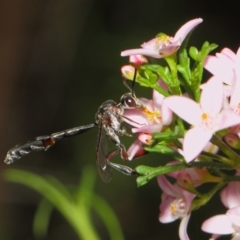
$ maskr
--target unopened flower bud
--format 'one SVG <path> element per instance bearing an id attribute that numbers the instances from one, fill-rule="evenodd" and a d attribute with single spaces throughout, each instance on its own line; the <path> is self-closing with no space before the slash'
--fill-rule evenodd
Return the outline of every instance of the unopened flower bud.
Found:
<path id="1" fill-rule="evenodd" d="M 141 133 L 138 135 L 138 138 L 142 143 L 146 145 L 150 145 L 152 140 L 152 135 L 151 134 Z"/>
<path id="2" fill-rule="evenodd" d="M 133 80 L 134 76 L 134 74 L 135 68 L 133 66 L 129 65 L 126 65 L 122 67 L 121 70 L 122 74 L 124 78 L 129 80 Z"/>
<path id="3" fill-rule="evenodd" d="M 194 184 L 190 176 L 190 175 L 185 172 L 182 171 L 178 173 L 177 178 L 177 182 L 178 186 L 179 186 L 183 189 L 193 193 L 195 193 L 195 189 Z"/>
<path id="4" fill-rule="evenodd" d="M 224 136 L 224 138 L 225 142 L 231 147 L 235 149 L 238 149 L 239 151 L 240 147 L 240 140 L 239 136 L 233 133 L 230 133 Z"/>
<path id="5" fill-rule="evenodd" d="M 143 63 L 147 63 L 149 61 L 142 55 L 130 55 L 129 60 L 129 61 L 133 66 L 137 68 L 141 66 Z"/>

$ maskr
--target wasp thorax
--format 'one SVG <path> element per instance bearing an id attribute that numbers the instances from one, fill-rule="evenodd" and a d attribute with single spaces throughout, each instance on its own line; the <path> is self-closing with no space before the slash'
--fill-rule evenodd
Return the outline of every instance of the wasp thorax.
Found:
<path id="1" fill-rule="evenodd" d="M 135 99 L 133 95 L 131 94 L 133 93 L 127 93 L 123 95 L 120 100 L 121 105 L 125 108 L 136 108 L 137 106 L 136 100 Z"/>

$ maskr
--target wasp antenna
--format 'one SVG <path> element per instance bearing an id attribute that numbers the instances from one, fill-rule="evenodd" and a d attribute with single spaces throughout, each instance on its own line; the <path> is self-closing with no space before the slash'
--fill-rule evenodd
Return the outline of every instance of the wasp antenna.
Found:
<path id="1" fill-rule="evenodd" d="M 132 93 L 132 89 L 128 84 L 126 79 L 124 77 L 123 82 L 123 84 L 127 87 L 130 92 Z"/>
<path id="2" fill-rule="evenodd" d="M 134 70 L 134 74 L 132 82 L 132 86 L 130 87 L 128 84 L 126 79 L 124 77 L 123 82 L 123 83 L 129 90 L 132 94 L 132 96 L 135 96 L 134 89 L 135 84 L 136 80 L 137 71 L 135 67 Z"/>

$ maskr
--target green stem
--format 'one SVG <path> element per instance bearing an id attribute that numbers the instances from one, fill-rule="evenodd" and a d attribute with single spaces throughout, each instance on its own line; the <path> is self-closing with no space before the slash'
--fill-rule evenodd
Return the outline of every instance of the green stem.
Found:
<path id="1" fill-rule="evenodd" d="M 213 160 L 216 160 L 221 163 L 225 164 L 232 169 L 233 169 L 232 165 L 232 161 L 226 157 L 218 155 L 219 154 L 215 154 L 208 152 L 204 152 L 204 151 L 199 155 L 199 159 L 202 161 L 207 161 L 209 162 Z"/>
<path id="2" fill-rule="evenodd" d="M 229 147 L 215 134 L 214 134 L 211 140 L 212 143 L 218 146 L 221 151 L 229 158 L 231 159 L 231 162 L 228 164 L 234 167 L 235 168 L 240 168 L 240 160 L 239 162 L 240 156 Z"/>
<path id="3" fill-rule="evenodd" d="M 225 182 L 220 182 L 214 186 L 207 194 L 204 194 L 200 197 L 202 198 L 197 199 L 192 202 L 191 211 L 196 210 L 207 203 L 219 189 L 220 189 L 227 183 Z"/>

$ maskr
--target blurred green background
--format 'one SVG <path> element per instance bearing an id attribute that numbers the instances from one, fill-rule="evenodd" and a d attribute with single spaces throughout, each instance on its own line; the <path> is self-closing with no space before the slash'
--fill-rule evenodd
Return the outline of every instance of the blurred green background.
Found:
<path id="1" fill-rule="evenodd" d="M 95 165 L 95 151 L 97 136 L 97 128 L 77 137 L 61 142 L 46 152 L 33 153 L 11 166 L 6 166 L 3 162 L 6 152 L 17 143 L 23 143 L 37 136 L 48 134 L 76 126 L 88 124 L 94 121 L 95 113 L 102 102 L 109 99 L 117 101 L 127 90 L 122 83 L 120 69 L 129 59 L 120 57 L 120 52 L 125 49 L 136 48 L 145 41 L 150 40 L 160 31 L 172 35 L 183 24 L 192 18 L 202 17 L 205 21 L 198 26 L 191 39 L 190 43 L 198 47 L 206 40 L 219 44 L 219 51 L 226 46 L 236 51 L 239 45 L 240 36 L 238 6 L 237 2 L 229 1 L 220 6 L 217 1 L 170 1 L 150 0 L 146 1 L 132 0 L 40 0 L 0 0 L 0 113 L 1 149 L 0 154 L 2 161 L 1 172 L 9 168 L 23 169 L 42 175 L 47 174 L 53 176 L 66 185 L 77 185 L 85 165 Z M 114 171 L 114 179 L 107 185 L 97 176 L 95 191 L 106 200 L 118 216 L 125 238 L 131 240 L 178 239 L 178 231 L 179 221 L 165 225 L 158 223 L 159 208 L 161 192 L 155 180 L 143 187 L 137 189 L 134 177 L 128 177 Z M 32 223 L 35 211 L 42 197 L 33 190 L 24 186 L 7 182 L 0 179 L 1 187 L 0 240 L 33 240 Z M 74 231 L 58 211 L 54 211 L 51 218 L 47 239 L 56 240 L 68 239 L 73 240 L 78 239 Z M 207 239 L 208 235 L 201 233 L 200 227 L 203 220 L 211 215 L 208 207 L 194 213 L 188 230 L 192 240 Z M 139 164 L 156 166 L 162 163 L 158 155 L 149 155 L 128 164 L 132 167 Z M 109 239 L 107 231 L 97 216 L 93 214 L 94 223 L 102 239 Z M 135 89 L 137 96 L 150 97 L 152 92 L 148 89 L 142 89 L 137 84 Z M 213 202 L 212 211 L 216 213 L 220 211 L 221 204 Z M 123 141 L 128 147 L 133 140 L 123 137 Z M 113 161 L 122 163 L 118 155 Z"/>

